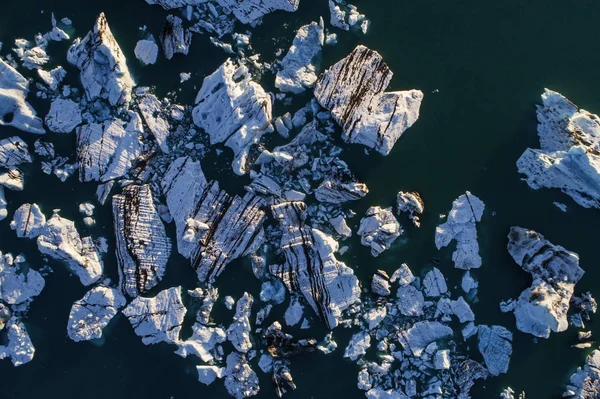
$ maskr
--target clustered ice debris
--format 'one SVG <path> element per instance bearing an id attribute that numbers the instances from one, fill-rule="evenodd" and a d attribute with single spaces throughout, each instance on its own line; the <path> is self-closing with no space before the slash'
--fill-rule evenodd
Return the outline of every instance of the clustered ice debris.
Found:
<path id="1" fill-rule="evenodd" d="M 526 175 L 524 179 L 532 189 L 549 188 L 559 188 L 581 206 L 588 208 L 600 208 L 600 126 L 599 117 L 582 109 L 578 110 L 576 106 L 559 93 L 546 89 L 542 96 L 543 106 L 538 106 L 537 113 L 538 123 L 538 133 L 541 149 L 527 149 L 517 162 L 518 171 Z"/>
<path id="2" fill-rule="evenodd" d="M 577 399 L 591 399 L 600 397 L 600 350 L 594 350 L 587 358 L 583 367 L 579 367 L 575 373 L 570 378 L 570 382 L 562 396 Z"/>
<path id="3" fill-rule="evenodd" d="M 507 372 L 512 352 L 512 334 L 502 326 L 476 325 L 469 297 L 455 296 L 438 267 L 416 277 L 405 263 L 390 276 L 379 269 L 370 282 L 373 295 L 361 295 L 361 285 L 352 268 L 336 258 L 347 250 L 337 242 L 352 235 L 348 222 L 356 214 L 343 205 L 368 195 L 367 185 L 360 183 L 340 156 L 343 150 L 333 143 L 337 122 L 345 142 L 360 143 L 387 156 L 402 133 L 417 121 L 423 94 L 419 91 L 385 92 L 393 75 L 378 53 L 361 45 L 318 78 L 319 60 L 325 38 L 324 21 L 301 26 L 275 77 L 275 86 L 284 92 L 296 94 L 314 86 L 314 99 L 293 115 L 273 116 L 273 99 L 287 101 L 286 94 L 268 94 L 256 80 L 255 71 L 269 67 L 244 54 L 251 34 L 232 34 L 234 45 L 209 38 L 234 56 L 204 80 L 193 109 L 158 98 L 147 88 L 136 88 L 123 54 L 102 13 L 85 39 L 75 39 L 67 59 L 79 68 L 84 93 L 63 84 L 66 72 L 61 66 L 47 72 L 41 68 L 50 60 L 43 40 L 70 39 L 53 21 L 53 30 L 33 44 L 17 39 L 15 52 L 24 67 L 38 69 L 37 96 L 52 102 L 44 123 L 52 133 L 76 133 L 77 161 L 58 155 L 51 142 L 35 141 L 35 152 L 43 159 L 42 170 L 64 180 L 77 171 L 81 182 L 98 182 L 97 201 L 102 206 L 111 196 L 120 282 L 113 285 L 103 274 L 102 252 L 106 252 L 106 240 L 80 236 L 73 222 L 59 216 L 57 210 L 49 220 L 36 204 L 25 204 L 15 211 L 11 225 L 18 237 L 36 238 L 41 253 L 65 262 L 90 290 L 73 304 L 67 325 L 68 336 L 75 341 L 96 339 L 121 309 L 145 344 L 164 342 L 176 345 L 178 356 L 197 356 L 202 363 L 196 366 L 199 381 L 206 384 L 222 378 L 229 394 L 239 399 L 259 393 L 255 357 L 262 372 L 270 373 L 278 396 L 296 388 L 290 370 L 292 356 L 317 349 L 328 354 L 338 347 L 331 331 L 320 343 L 312 338 L 296 340 L 276 320 L 268 327 L 263 326 L 273 307 L 291 298 L 285 314 L 285 325 L 308 329 L 313 319 L 304 308 L 309 308 L 329 327 L 359 327 L 343 355 L 359 364 L 358 386 L 368 398 L 447 397 L 467 398 L 474 381 Z M 233 32 L 235 20 L 254 26 L 267 14 L 277 10 L 296 11 L 298 0 L 146 0 L 169 10 L 180 9 L 183 19 L 170 14 L 158 39 L 167 59 L 189 52 L 192 32 L 206 32 L 220 37 Z M 0 347 L 0 358 L 10 357 L 16 366 L 31 360 L 35 351 L 22 321 L 31 298 L 41 292 L 45 282 L 38 272 L 21 266 L 25 260 L 7 255 L 0 259 L 0 333 L 6 332 L 8 345 Z M 467 270 L 460 286 L 466 294 L 478 286 L 468 270 L 481 267 L 475 224 L 481 220 L 484 204 L 469 192 L 455 200 L 447 222 L 437 228 L 435 241 L 439 249 L 456 239 L 455 266 Z M 549 301 L 560 300 L 559 310 L 528 297 L 504 306 L 508 309 L 530 306 L 541 308 L 538 314 L 564 328 L 569 301 L 581 312 L 571 316 L 571 324 L 582 326 L 597 309 L 592 296 L 572 297 L 573 286 L 581 276 L 576 268 L 564 282 L 559 260 L 550 258 L 557 270 L 531 270 L 529 260 L 521 266 L 543 280 Z M 31 133 L 44 134 L 43 122 L 26 101 L 30 82 L 17 72 L 18 62 L 0 59 L 0 125 L 10 125 Z M 231 325 L 212 320 L 211 311 L 220 296 L 214 282 L 232 260 L 249 256 L 254 274 L 263 281 L 259 303 L 248 292 L 238 299 Z M 211 145 L 222 144 L 233 150 L 233 172 L 250 176 L 245 195 L 230 195 L 205 177 L 200 164 Z M 374 257 L 387 250 L 402 232 L 391 208 L 370 207 L 357 232 Z M 0 201 L 0 219 L 8 216 L 4 188 L 23 189 L 23 174 L 16 168 L 33 160 L 26 143 L 16 136 L 0 141 Z M 160 285 L 172 248 L 163 223 L 175 222 L 177 251 L 190 260 L 202 287 L 182 293 L 181 287 L 167 288 L 150 297 L 147 291 Z M 596 151 L 595 118 L 580 110 L 570 121 L 569 145 L 585 145 L 585 157 L 593 157 Z M 330 1 L 331 25 L 347 30 L 354 26 L 366 32 L 369 22 L 354 6 L 340 1 Z M 398 193 L 397 214 L 406 212 L 416 227 L 425 205 L 418 193 Z M 159 49 L 151 34 L 137 43 L 134 54 L 143 64 L 155 63 Z M 185 339 L 180 336 L 187 310 L 184 303 L 197 310 L 191 336 Z M 572 378 L 572 391 L 587 389 L 593 365 Z M 470 360 L 454 341 L 461 339 L 472 345 L 476 335 L 480 358 Z M 263 136 L 276 130 L 288 143 L 270 150 Z M 544 137 L 561 144 L 564 133 L 552 135 L 561 123 L 551 122 Z M 80 208 L 87 220 L 93 216 L 94 206 L 85 202 Z M 553 257 L 569 252 L 545 242 Z M 378 350 L 377 361 L 367 357 L 372 346 Z M 226 355 L 224 341 L 230 341 L 234 350 Z M 229 296 L 225 303 L 231 310 L 236 302 Z M 581 341 L 591 338 L 589 333 L 581 332 Z"/>
<path id="4" fill-rule="evenodd" d="M 33 360 L 35 349 L 23 322 L 29 306 L 33 299 L 40 294 L 45 285 L 45 281 L 39 272 L 32 269 L 27 270 L 24 257 L 20 255 L 16 257 L 9 253 L 5 254 L 0 253 L 0 334 L 6 329 L 7 335 L 7 346 L 0 345 L 0 359 L 10 358 L 14 366 L 19 366 Z"/>

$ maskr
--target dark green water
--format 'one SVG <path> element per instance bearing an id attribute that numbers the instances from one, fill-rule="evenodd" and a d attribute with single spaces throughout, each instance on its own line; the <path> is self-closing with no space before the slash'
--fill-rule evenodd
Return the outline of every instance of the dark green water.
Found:
<path id="1" fill-rule="evenodd" d="M 380 0 L 355 2 L 373 22 L 366 37 L 338 31 L 339 45 L 324 49 L 324 66 L 335 63 L 360 42 L 380 52 L 395 73 L 390 89 L 420 88 L 425 94 L 420 119 L 397 144 L 390 156 L 365 155 L 360 147 L 348 147 L 342 156 L 371 191 L 365 199 L 352 205 L 359 216 L 371 205 L 391 206 L 399 190 L 419 190 L 427 203 L 420 230 L 409 227 L 394 247 L 375 260 L 355 237 L 350 240 L 351 250 L 342 258 L 365 283 L 377 268 L 391 272 L 406 261 L 416 273 L 429 267 L 433 258 L 440 258 L 451 288 L 459 282 L 450 259 L 453 248 L 436 251 L 433 240 L 439 214 L 447 214 L 454 199 L 468 189 L 485 201 L 486 211 L 478 229 L 483 267 L 475 273 L 480 282 L 479 302 L 473 306 L 478 323 L 503 325 L 514 331 L 514 350 L 509 373 L 477 385 L 472 392 L 475 399 L 495 398 L 503 386 L 526 391 L 528 399 L 559 398 L 572 371 L 581 364 L 588 351 L 569 348 L 575 341 L 574 329 L 534 344 L 531 336 L 515 331 L 513 315 L 499 313 L 498 301 L 517 296 L 531 281 L 506 253 L 506 235 L 511 224 L 538 230 L 554 243 L 579 253 L 585 274 L 576 291 L 590 291 L 599 298 L 596 244 L 600 212 L 579 207 L 571 199 L 555 191 L 533 191 L 520 180 L 514 163 L 526 147 L 537 147 L 535 106 L 544 87 L 559 91 L 588 111 L 600 113 L 597 23 L 600 18 L 600 6 L 594 1 L 567 2 L 531 0 L 527 2 L 417 1 Z M 46 288 L 33 304 L 26 323 L 37 350 L 33 362 L 15 369 L 8 361 L 0 362 L 0 398 L 112 399 L 228 398 L 221 382 L 205 387 L 197 382 L 193 360 L 178 357 L 168 345 L 144 346 L 123 316 L 118 316 L 107 328 L 103 345 L 72 342 L 66 335 L 66 321 L 73 301 L 82 297 L 86 289 L 60 265 L 51 263 L 56 272 L 48 278 Z M 158 61 L 156 65 L 142 69 L 132 53 L 140 34 L 138 27 L 145 25 L 157 36 L 167 14 L 162 8 L 147 6 L 143 0 L 39 0 L 29 1 L 3 0 L 0 15 L 0 37 L 5 55 L 16 37 L 32 39 L 34 34 L 50 29 L 50 11 L 73 20 L 77 35 L 82 36 L 91 28 L 98 13 L 104 11 L 138 85 L 154 85 L 159 96 L 179 87 L 178 103 L 191 104 L 204 76 L 217 68 L 227 56 L 209 43 L 207 36 L 194 35 L 190 56 Z M 10 214 L 23 202 L 38 202 L 46 213 L 61 207 L 62 215 L 75 221 L 81 232 L 106 236 L 113 244 L 110 207 L 97 208 L 95 228 L 86 229 L 77 210 L 77 203 L 93 200 L 95 185 L 81 185 L 73 178 L 61 185 L 56 178 L 42 175 L 36 163 L 28 171 L 25 192 L 7 192 Z M 346 397 L 365 398 L 356 387 L 357 366 L 341 358 L 351 330 L 339 330 L 335 332 L 339 347 L 332 355 L 310 354 L 293 359 L 292 372 L 299 389 L 285 396 L 290 399 Z M 277 46 L 287 49 L 298 26 L 329 15 L 326 0 L 302 0 L 297 14 L 278 13 L 266 17 L 263 25 L 253 30 L 252 45 L 270 61 Z M 245 262 L 232 263 L 219 280 L 220 294 L 240 297 L 245 290 L 257 294 L 260 285 Z M 33 241 L 17 240 L 6 220 L 0 223 L 0 251 L 26 254 L 29 263 L 36 268 L 44 264 Z M 196 278 L 184 259 L 173 257 L 161 289 L 177 284 L 192 288 Z M 66 67 L 66 44 L 52 44 L 49 50 L 55 63 Z M 64 156 L 73 150 L 74 136 L 59 137 L 49 134 Z M 268 378 L 259 371 L 261 390 L 257 398 L 271 398 L 275 395 Z M 244 181 L 218 169 L 225 186 L 240 187 Z M 106 272 L 116 279 L 116 264 L 112 252 L 104 257 Z M 19 134 L 31 144 L 37 137 L 0 127 L 0 137 Z M 228 324 L 231 314 L 222 307 L 215 309 L 216 317 Z M 179 86 L 179 72 L 193 72 L 192 80 Z M 564 214 L 551 204 L 554 200 L 566 203 L 570 209 Z M 310 332 L 320 339 L 325 332 L 315 323 Z M 38 113 L 45 114 L 48 105 L 34 101 Z M 263 86 L 270 89 L 273 78 L 267 75 Z M 76 72 L 68 67 L 71 81 L 76 84 Z M 596 337 L 600 331 L 597 324 L 590 326 Z M 278 311 L 266 323 L 277 318 Z"/>

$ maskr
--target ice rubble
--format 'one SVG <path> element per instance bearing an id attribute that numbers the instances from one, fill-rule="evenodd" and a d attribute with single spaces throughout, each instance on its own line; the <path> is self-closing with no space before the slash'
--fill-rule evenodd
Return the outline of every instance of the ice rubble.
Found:
<path id="1" fill-rule="evenodd" d="M 584 366 L 578 368 L 576 372 L 570 377 L 570 382 L 562 396 L 577 399 L 592 399 L 600 396 L 600 350 L 594 350 L 587 358 Z"/>

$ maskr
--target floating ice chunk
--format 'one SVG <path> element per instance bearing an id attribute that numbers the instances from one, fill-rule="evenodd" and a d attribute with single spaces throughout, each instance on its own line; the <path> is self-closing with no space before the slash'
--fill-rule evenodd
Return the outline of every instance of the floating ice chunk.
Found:
<path id="1" fill-rule="evenodd" d="M 225 386 L 229 394 L 237 399 L 241 399 L 247 397 L 256 395 L 259 391 L 259 381 L 257 376 L 248 363 L 245 355 L 234 352 L 227 356 L 226 365 L 227 363 L 225 382 Z"/>
<path id="2" fill-rule="evenodd" d="M 39 208 L 37 204 L 24 204 L 16 210 L 10 225 L 11 229 L 16 231 L 17 236 L 21 238 L 35 238 L 41 234 L 46 224 L 46 218 Z"/>
<path id="3" fill-rule="evenodd" d="M 136 45 L 134 52 L 137 59 L 144 65 L 151 65 L 155 64 L 157 59 L 158 53 L 158 46 L 154 40 L 139 40 Z"/>
<path id="4" fill-rule="evenodd" d="M 379 388 L 374 388 L 367 391 L 365 395 L 366 395 L 367 399 L 406 399 L 409 398 L 400 391 L 395 391 L 391 389 L 386 390 Z"/>
<path id="5" fill-rule="evenodd" d="M 344 237 L 349 237 L 353 234 L 351 230 L 348 226 L 345 219 L 342 215 L 340 215 L 336 217 L 329 220 L 330 223 L 333 227 L 335 231 L 339 234 Z"/>
<path id="6" fill-rule="evenodd" d="M 22 365 L 31 361 L 34 357 L 35 349 L 27 331 L 21 321 L 14 317 L 7 323 L 8 337 L 8 345 L 5 347 L 0 345 L 0 359 L 7 357 L 9 357 L 15 367 Z"/>
<path id="7" fill-rule="evenodd" d="M 167 235 L 162 221 L 156 210 L 149 185 L 131 185 L 124 188 L 122 194 L 113 196 L 113 213 L 117 247 L 116 251 L 120 277 L 119 286 L 125 294 L 134 297 L 146 292 L 157 285 L 163 278 L 171 251 L 171 242 Z"/>
<path id="8" fill-rule="evenodd" d="M 361 236 L 361 244 L 367 246 L 371 247 L 371 255 L 376 257 L 391 246 L 394 241 L 402 234 L 402 230 L 392 212 L 392 208 L 383 209 L 379 207 L 370 207 L 367 211 L 364 218 L 361 220 L 359 229 L 357 234 Z"/>
<path id="9" fill-rule="evenodd" d="M 198 374 L 198 381 L 206 385 L 209 385 L 213 382 L 218 378 L 221 379 L 225 373 L 225 368 L 220 368 L 216 366 L 200 365 L 196 367 Z"/>
<path id="10" fill-rule="evenodd" d="M 29 82 L 18 72 L 12 67 L 0 59 L 0 126 L 11 126 L 26 132 L 38 134 L 44 134 L 45 132 L 41 118 L 36 117 L 35 112 L 31 105 L 25 100 L 29 92 Z"/>
<path id="11" fill-rule="evenodd" d="M 467 270 L 481 267 L 482 262 L 479 252 L 479 246 L 477 240 L 476 222 L 480 222 L 485 207 L 484 203 L 477 197 L 468 191 L 453 202 L 451 211 L 449 212 L 446 223 L 436 227 L 435 240 L 436 247 L 439 249 L 448 245 L 453 240 L 457 241 L 456 249 L 453 253 L 452 258 L 456 268 Z"/>
<path id="12" fill-rule="evenodd" d="M 236 66 L 231 60 L 227 60 L 218 70 L 204 79 L 203 84 L 196 98 L 196 106 L 193 110 L 193 119 L 195 124 L 206 131 L 210 138 L 210 144 L 223 143 L 234 151 L 234 159 L 232 165 L 234 172 L 239 175 L 245 174 L 247 170 L 248 155 L 251 147 L 259 142 L 263 134 L 272 132 L 274 130 L 271 124 L 271 98 L 258 83 L 253 82 L 246 66 Z"/>
<path id="13" fill-rule="evenodd" d="M 286 324 L 289 326 L 293 326 L 298 324 L 302 320 L 304 310 L 304 306 L 300 302 L 296 295 L 292 295 L 291 298 L 290 303 L 284 315 Z"/>
<path id="14" fill-rule="evenodd" d="M 451 365 L 450 358 L 450 351 L 448 350 L 440 350 L 435 353 L 433 361 L 435 370 L 445 370 L 450 369 Z"/>
<path id="15" fill-rule="evenodd" d="M 147 94 L 137 102 L 141 113 L 145 121 L 156 140 L 162 151 L 166 153 L 170 152 L 168 145 L 167 140 L 171 127 L 168 121 L 159 114 L 163 111 L 163 107 L 160 101 L 152 94 Z"/>
<path id="16" fill-rule="evenodd" d="M 240 22 L 254 26 L 259 23 L 259 22 L 264 15 L 280 10 L 291 12 L 295 12 L 298 8 L 300 0 L 249 0 L 242 2 L 235 0 L 217 0 L 218 3 L 225 9 L 230 11 Z"/>
<path id="17" fill-rule="evenodd" d="M 45 119 L 46 124 L 51 131 L 57 133 L 69 133 L 82 123 L 81 112 L 79 105 L 71 100 L 66 99 L 57 98 L 52 103 L 48 114 Z"/>
<path id="18" fill-rule="evenodd" d="M 186 311 L 181 299 L 181 287 L 173 287 L 162 291 L 152 298 L 137 297 L 123 310 L 123 314 L 128 318 L 138 336 L 142 337 L 142 342 L 147 345 L 154 344 L 161 342 L 176 343 L 179 341 L 179 335 Z"/>
<path id="19" fill-rule="evenodd" d="M 350 27 L 345 21 L 346 19 L 346 12 L 341 9 L 339 5 L 336 4 L 333 0 L 329 0 L 330 20 L 331 25 L 340 29 L 348 31 Z"/>
<path id="20" fill-rule="evenodd" d="M 400 191 L 397 195 L 397 211 L 399 215 L 402 213 L 407 213 L 409 218 L 413 223 L 416 227 L 420 227 L 420 221 L 418 216 L 424 212 L 424 202 L 418 192 L 404 192 Z"/>
<path id="21" fill-rule="evenodd" d="M 183 83 L 191 79 L 191 73 L 182 72 L 181 74 L 180 72 L 180 83 Z"/>
<path id="22" fill-rule="evenodd" d="M 315 197 L 320 202 L 332 203 L 337 204 L 349 201 L 356 200 L 363 198 L 369 191 L 366 185 L 362 183 L 343 183 L 337 180 L 325 180 L 315 191 Z"/>
<path id="23" fill-rule="evenodd" d="M 481 324 L 478 328 L 478 347 L 484 359 L 490 374 L 496 376 L 502 373 L 507 373 L 512 352 L 512 333 L 505 328 L 500 326 L 493 326 L 489 327 Z"/>
<path id="24" fill-rule="evenodd" d="M 8 212 L 6 208 L 7 207 L 7 203 L 4 191 L 4 186 L 1 185 L 1 182 L 0 184 L 0 221 L 5 219 L 8 216 Z"/>
<path id="25" fill-rule="evenodd" d="M 415 278 L 408 265 L 404 263 L 395 271 L 389 281 L 393 283 L 397 280 L 400 286 L 404 286 L 412 283 L 415 279 Z"/>
<path id="26" fill-rule="evenodd" d="M 306 204 L 299 202 L 289 202 L 270 207 L 275 219 L 279 221 L 282 234 L 280 246 L 287 262 L 282 265 L 271 265 L 270 270 L 272 274 L 281 278 L 290 292 L 300 292 L 314 311 L 320 316 L 329 328 L 335 327 L 342 312 L 355 302 L 359 301 L 360 291 L 358 281 L 351 268 L 336 259 L 334 255 L 338 248 L 338 243 L 331 237 L 316 229 L 308 227 L 304 223 Z"/>
<path id="27" fill-rule="evenodd" d="M 215 351 L 218 345 L 224 342 L 227 337 L 225 330 L 219 327 L 210 327 L 204 326 L 199 323 L 195 323 L 192 327 L 193 332 L 192 336 L 185 340 L 177 342 L 178 347 L 179 347 L 176 353 L 183 357 L 194 355 L 198 357 L 204 362 L 212 362 L 215 358 Z"/>
<path id="28" fill-rule="evenodd" d="M 227 331 L 227 338 L 239 352 L 246 353 L 252 348 L 252 344 L 250 338 L 251 327 L 250 322 L 251 309 L 253 302 L 253 298 L 249 293 L 244 293 L 243 297 L 238 300 L 236 307 L 236 312 L 233 323 L 230 326 Z"/>
<path id="29" fill-rule="evenodd" d="M 45 281 L 39 272 L 30 268 L 25 275 L 23 269 L 12 258 L 11 254 L 3 255 L 0 251 L 0 299 L 10 305 L 16 305 L 26 302 L 39 295 L 45 286 Z"/>
<path id="30" fill-rule="evenodd" d="M 533 282 L 531 287 L 523 291 L 514 306 L 514 312 L 518 329 L 524 332 L 532 334 L 538 337 L 548 338 L 551 331 L 560 332 L 568 328 L 567 314 L 575 285 L 582 277 L 584 272 L 579 266 L 579 258 L 577 254 L 549 242 L 539 233 L 519 227 L 512 227 L 509 234 L 508 250 L 515 262 L 533 276 Z"/>
<path id="31" fill-rule="evenodd" d="M 446 293 L 448 289 L 446 283 L 445 278 L 438 268 L 434 268 L 426 274 L 423 280 L 423 286 L 426 296 L 431 297 L 438 297 Z"/>
<path id="32" fill-rule="evenodd" d="M 78 276 L 82 284 L 87 286 L 95 282 L 102 276 L 103 270 L 103 264 L 97 249 L 91 238 L 87 237 L 81 238 L 72 221 L 61 218 L 56 212 L 47 222 L 45 227 L 37 239 L 38 248 L 40 252 L 55 259 L 65 261 L 70 268 L 72 272 Z"/>
<path id="33" fill-rule="evenodd" d="M 416 122 L 419 116 L 419 109 L 424 94 L 418 90 L 395 92 L 385 92 L 393 74 L 378 53 L 363 46 L 357 46 L 352 53 L 325 72 L 318 80 L 314 92 L 316 98 L 323 107 L 331 111 L 331 116 L 341 125 L 343 132 L 342 138 L 347 142 L 357 143 L 373 148 L 386 156 L 403 133 Z"/>
<path id="34" fill-rule="evenodd" d="M 275 81 L 275 86 L 283 92 L 300 93 L 314 86 L 317 80 L 317 75 L 318 71 L 316 65 L 320 58 L 324 39 L 323 22 L 321 18 L 321 23 L 312 22 L 311 24 L 303 26 L 297 32 L 291 47 L 281 63 L 282 69 L 277 73 Z"/>
<path id="35" fill-rule="evenodd" d="M 172 15 L 168 15 L 165 23 L 159 37 L 166 58 L 170 60 L 176 52 L 186 55 L 188 54 L 193 34 L 183 27 L 181 18 Z"/>
<path id="36" fill-rule="evenodd" d="M 278 280 L 264 282 L 261 287 L 260 297 L 261 301 L 266 302 L 273 302 L 274 304 L 278 304 L 282 303 L 285 299 L 285 287 L 279 278 Z"/>
<path id="37" fill-rule="evenodd" d="M 69 50 L 67 58 L 70 63 L 77 66 L 81 72 L 81 81 L 89 100 L 106 99 L 113 106 L 129 104 L 131 97 L 131 90 L 135 84 L 126 65 L 126 59 L 111 31 L 103 12 L 98 18 L 94 27 L 82 40 L 76 39 Z"/>
<path id="38" fill-rule="evenodd" d="M 470 321 L 475 321 L 475 316 L 473 312 L 468 304 L 461 295 L 458 299 L 451 302 L 451 307 L 453 314 L 457 316 L 461 324 Z"/>
<path id="39" fill-rule="evenodd" d="M 122 293 L 116 289 L 103 286 L 98 286 L 93 288 L 85 294 L 83 298 L 74 303 L 70 312 L 67 330 L 69 337 L 76 342 L 101 338 L 103 330 L 117 313 L 126 304 L 126 300 Z"/>
<path id="40" fill-rule="evenodd" d="M 428 345 L 434 342 L 451 338 L 453 336 L 453 332 L 451 328 L 446 326 L 439 322 L 435 321 L 421 321 L 416 323 L 408 329 L 400 331 L 398 339 L 406 351 L 410 351 L 415 357 L 419 357 Z"/>
<path id="41" fill-rule="evenodd" d="M 376 294 L 382 296 L 389 296 L 391 293 L 390 287 L 391 289 L 389 278 L 386 272 L 382 270 L 377 270 L 376 274 L 373 277 L 371 281 L 371 291 Z"/>
<path id="42" fill-rule="evenodd" d="M 122 176 L 130 170 L 133 161 L 140 153 L 140 142 L 138 134 L 141 133 L 141 121 L 135 113 L 125 129 L 118 120 L 110 120 L 100 124 L 95 123 L 81 126 L 77 130 L 77 140 L 79 168 L 79 178 L 81 182 L 96 181 L 106 182 Z"/>
<path id="43" fill-rule="evenodd" d="M 600 208 L 600 156 L 588 151 L 583 146 L 573 146 L 568 151 L 546 152 L 542 150 L 527 149 L 517 161 L 519 172 L 528 176 L 524 179 L 533 189 L 548 188 L 559 188 L 566 194 L 573 198 L 575 202 L 586 208 Z"/>
<path id="44" fill-rule="evenodd" d="M 28 145 L 20 138 L 16 136 L 0 140 L 0 168 L 12 169 L 12 168 L 25 163 L 31 163 L 32 159 L 28 149 Z"/>
<path id="45" fill-rule="evenodd" d="M 56 91 L 66 76 L 66 72 L 62 66 L 59 66 L 48 72 L 41 69 L 37 70 L 38 75 L 42 80 L 52 91 Z"/>
<path id="46" fill-rule="evenodd" d="M 398 301 L 397 302 L 397 306 L 401 314 L 408 316 L 419 316 L 423 314 L 424 300 L 423 294 L 416 288 L 412 285 L 406 285 L 400 287 L 397 292 Z"/>
<path id="47" fill-rule="evenodd" d="M 371 337 L 367 331 L 361 331 L 361 332 L 354 334 L 345 350 L 344 357 L 349 359 L 355 361 L 361 356 L 366 354 L 367 349 L 371 346 Z"/>

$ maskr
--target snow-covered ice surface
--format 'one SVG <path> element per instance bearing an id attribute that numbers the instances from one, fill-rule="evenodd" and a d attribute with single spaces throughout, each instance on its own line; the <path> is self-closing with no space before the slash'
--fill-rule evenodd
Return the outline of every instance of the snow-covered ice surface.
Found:
<path id="1" fill-rule="evenodd" d="M 452 256 L 456 268 L 467 270 L 478 268 L 483 264 L 479 252 L 479 245 L 477 239 L 476 223 L 480 221 L 485 207 L 484 203 L 476 196 L 467 191 L 453 202 L 451 211 L 449 213 L 445 223 L 437 227 L 435 235 L 435 242 L 438 249 L 449 245 L 452 240 L 456 240 L 457 244 Z"/>
<path id="2" fill-rule="evenodd" d="M 541 149 L 527 149 L 516 163 L 520 173 L 525 174 L 524 180 L 534 189 L 547 188 L 558 188 L 573 199 L 578 204 L 587 208 L 600 208 L 600 126 L 599 117 L 582 109 L 578 110 L 575 105 L 559 93 L 546 89 L 542 96 L 543 105 L 538 107 L 537 111 L 538 125 L 538 133 Z"/>
<path id="3" fill-rule="evenodd" d="M 206 77 L 196 98 L 193 114 L 194 123 L 209 135 L 211 144 L 223 143 L 233 150 L 234 158 L 232 165 L 234 172 L 241 175 L 247 173 L 247 165 L 250 148 L 259 142 L 262 136 L 274 130 L 271 124 L 272 114 L 272 100 L 259 84 L 253 81 L 247 67 L 236 65 L 234 61 L 228 59 L 217 71 Z"/>
<path id="4" fill-rule="evenodd" d="M 102 336 L 102 331 L 121 308 L 125 306 L 126 301 L 124 296 L 119 290 L 103 286 L 96 286 L 86 293 L 82 299 L 78 300 L 74 303 L 70 313 L 67 329 L 69 337 L 75 341 L 82 341 L 86 340 L 97 339 Z"/>

